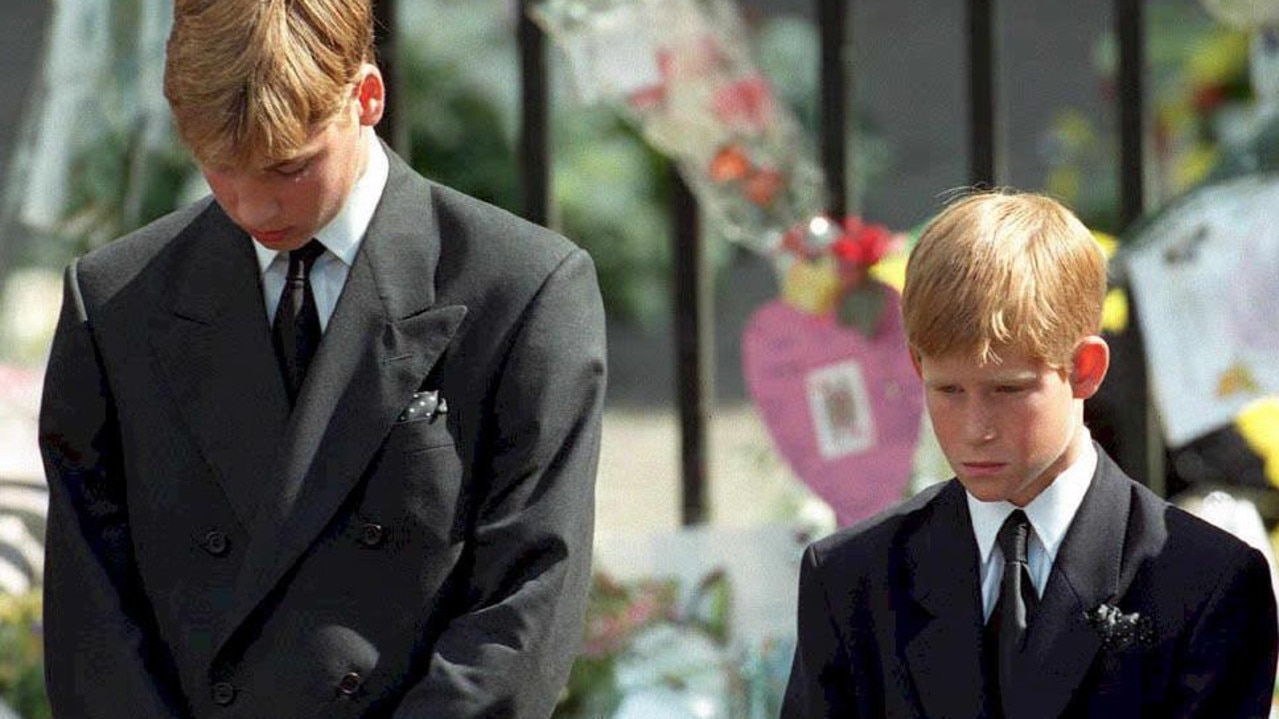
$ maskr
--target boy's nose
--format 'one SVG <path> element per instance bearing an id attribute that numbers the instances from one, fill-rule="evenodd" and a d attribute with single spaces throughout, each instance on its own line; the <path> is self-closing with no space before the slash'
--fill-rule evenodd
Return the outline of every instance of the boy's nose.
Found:
<path id="1" fill-rule="evenodd" d="M 997 434 L 991 413 L 983 407 L 975 407 L 970 411 L 967 423 L 967 429 L 968 439 L 974 443 L 984 443 L 995 439 Z"/>
<path id="2" fill-rule="evenodd" d="M 247 227 L 258 230 L 266 230 L 279 229 L 273 226 L 273 221 L 278 215 L 279 205 L 269 194 L 252 188 L 244 188 L 238 193 L 237 212 L 241 223 Z"/>
<path id="3" fill-rule="evenodd" d="M 279 213 L 279 204 L 273 194 L 259 182 L 251 178 L 241 177 L 232 186 L 235 208 L 234 213 L 239 223 L 251 230 L 268 230 L 277 229 L 273 223 Z"/>

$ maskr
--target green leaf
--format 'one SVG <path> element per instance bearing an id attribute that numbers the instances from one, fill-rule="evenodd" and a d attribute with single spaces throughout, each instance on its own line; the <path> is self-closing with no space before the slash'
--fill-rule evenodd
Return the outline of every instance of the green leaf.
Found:
<path id="1" fill-rule="evenodd" d="M 878 332 L 883 316 L 886 304 L 885 293 L 889 289 L 880 282 L 867 278 L 846 292 L 838 302 L 836 318 L 839 325 L 853 329 L 868 338 L 873 338 Z"/>

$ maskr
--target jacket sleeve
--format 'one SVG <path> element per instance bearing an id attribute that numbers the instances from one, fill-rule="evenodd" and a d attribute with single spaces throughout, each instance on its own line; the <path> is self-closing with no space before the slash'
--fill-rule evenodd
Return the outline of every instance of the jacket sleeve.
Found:
<path id="1" fill-rule="evenodd" d="M 1276 624 L 1276 603 L 1268 566 L 1261 552 L 1250 548 L 1238 554 L 1243 558 L 1224 573 L 1223 580 L 1206 605 L 1192 629 L 1174 689 L 1174 698 L 1169 716 L 1202 718 L 1219 717 L 1269 717 L 1276 684 L 1276 654 L 1279 648 Z"/>
<path id="2" fill-rule="evenodd" d="M 801 567 L 797 616 L 798 626 L 795 655 L 780 715 L 781 719 L 822 719 L 829 717 L 857 719 L 857 708 L 850 693 L 850 664 L 833 616 L 822 581 L 815 548 L 810 546 L 805 553 Z"/>
<path id="3" fill-rule="evenodd" d="M 581 642 L 593 542 L 594 486 L 598 457 L 605 383 L 604 315 L 594 270 L 587 253 L 576 249 L 550 274 L 527 307 L 496 379 L 491 421 L 496 427 L 495 439 L 478 456 L 474 477 L 480 493 L 465 581 L 465 610 L 448 624 L 435 643 L 427 675 L 409 691 L 394 715 L 398 719 L 477 717 L 544 719 L 550 716 Z"/>
<path id="4" fill-rule="evenodd" d="M 44 588 L 44 634 L 47 689 L 54 717 L 86 718 L 119 716 L 125 706 L 131 716 L 165 718 L 187 716 L 171 659 L 156 635 L 151 608 L 145 596 L 134 561 L 115 403 L 96 347 L 74 264 L 67 269 L 63 305 L 48 365 L 41 408 L 39 436 L 49 490 Z"/>

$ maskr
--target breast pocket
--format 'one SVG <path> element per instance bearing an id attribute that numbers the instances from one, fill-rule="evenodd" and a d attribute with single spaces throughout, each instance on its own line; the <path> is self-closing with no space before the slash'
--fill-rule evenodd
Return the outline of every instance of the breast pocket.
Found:
<path id="1" fill-rule="evenodd" d="M 367 520 L 385 524 L 392 532 L 389 545 L 410 545 L 422 542 L 435 545 L 459 542 L 464 520 L 465 500 L 464 469 L 454 423 L 445 416 L 428 419 L 395 423 L 389 433 L 378 463 L 368 483 L 360 512 Z"/>
<path id="2" fill-rule="evenodd" d="M 387 450 L 395 449 L 402 452 L 413 452 L 455 445 L 455 426 L 456 422 L 451 414 L 428 412 L 414 414 L 411 408 L 403 413 L 392 426 L 387 439 L 386 446 Z"/>

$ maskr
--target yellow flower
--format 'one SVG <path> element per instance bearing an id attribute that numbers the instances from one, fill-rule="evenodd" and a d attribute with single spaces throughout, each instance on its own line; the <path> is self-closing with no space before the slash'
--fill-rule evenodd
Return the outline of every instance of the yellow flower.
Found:
<path id="1" fill-rule="evenodd" d="M 820 315 L 831 311 L 838 296 L 840 285 L 838 272 L 833 258 L 826 256 L 814 261 L 796 261 L 784 275 L 782 293 L 784 299 L 791 305 L 803 311 Z"/>
<path id="2" fill-rule="evenodd" d="M 903 250 L 886 255 L 877 263 L 871 267 L 870 274 L 880 281 L 891 286 L 900 292 L 904 288 L 906 266 L 909 253 Z"/>
<path id="3" fill-rule="evenodd" d="M 1121 288 L 1113 288 L 1106 294 L 1103 307 L 1102 330 L 1116 334 L 1122 333 L 1126 329 L 1129 319 L 1129 305 L 1126 293 Z M 1108 259 L 1113 257 L 1119 246 L 1117 239 L 1112 235 L 1094 230 L 1091 232 Z"/>
<path id="4" fill-rule="evenodd" d="M 1121 288 L 1114 288 L 1107 293 L 1103 306 L 1102 329 L 1113 334 L 1120 334 L 1127 328 L 1129 317 L 1129 305 L 1126 293 Z"/>
<path id="5" fill-rule="evenodd" d="M 1267 397 L 1251 402 L 1237 415 L 1235 423 L 1240 434 L 1244 437 L 1248 444 L 1265 462 L 1265 473 L 1270 483 L 1279 488 L 1279 395 Z"/>
<path id="6" fill-rule="evenodd" d="M 1118 248 L 1118 241 L 1114 236 L 1107 233 L 1096 230 L 1091 230 L 1092 234 L 1094 238 L 1101 247 L 1106 257 L 1109 258 L 1113 257 Z"/>
<path id="7" fill-rule="evenodd" d="M 1184 153 L 1184 157 L 1174 166 L 1172 174 L 1172 186 L 1175 191 L 1182 191 L 1202 183 L 1208 175 L 1217 165 L 1221 154 L 1217 147 L 1208 143 L 1202 142 L 1196 144 Z"/>
<path id="8" fill-rule="evenodd" d="M 1185 74 L 1187 82 L 1193 87 L 1205 84 L 1227 81 L 1246 72 L 1248 61 L 1250 37 L 1248 33 L 1236 30 L 1221 28 L 1199 41 L 1197 51 L 1189 54 L 1185 63 Z"/>

